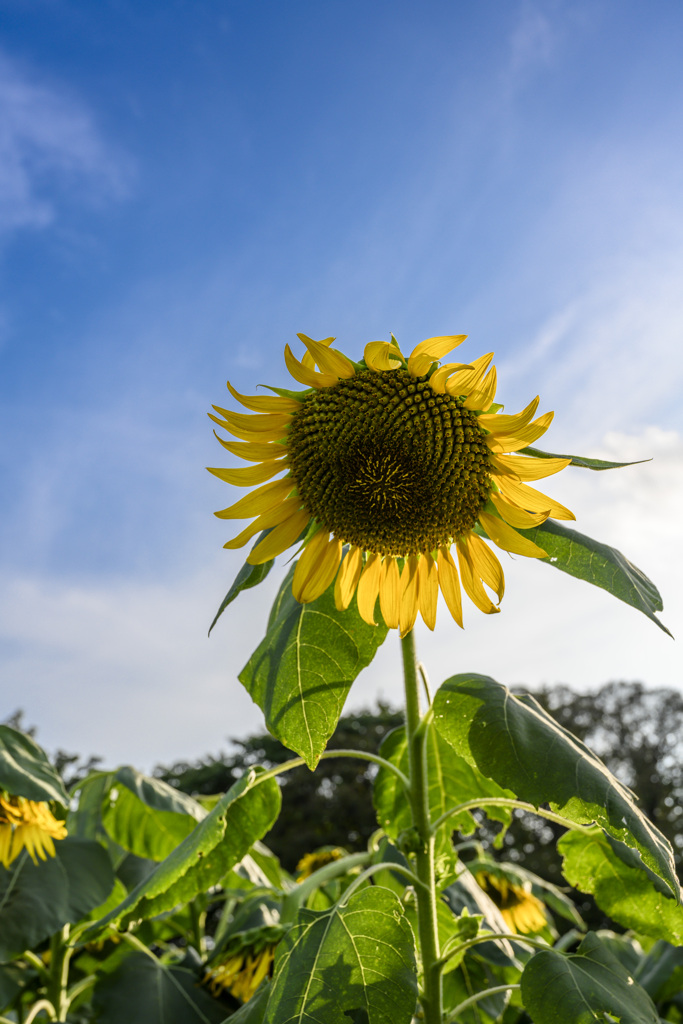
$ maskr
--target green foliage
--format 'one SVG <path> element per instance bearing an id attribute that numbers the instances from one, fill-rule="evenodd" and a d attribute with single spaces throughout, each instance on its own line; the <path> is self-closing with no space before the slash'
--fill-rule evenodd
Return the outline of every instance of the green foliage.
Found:
<path id="1" fill-rule="evenodd" d="M 571 459 L 571 465 L 597 471 L 602 471 L 615 468 L 621 468 L 644 463 L 652 460 L 638 460 L 634 462 L 614 462 L 584 457 L 554 454 L 545 452 L 531 446 L 523 448 L 520 453 L 533 456 L 537 458 L 552 459 Z"/>
<path id="2" fill-rule="evenodd" d="M 41 802 L 55 801 L 63 806 L 68 805 L 68 797 L 61 779 L 49 762 L 46 755 L 30 736 L 8 725 L 0 725 L 0 790 L 5 790 L 11 795 L 24 797 L 30 800 Z"/>
<path id="3" fill-rule="evenodd" d="M 266 636 L 240 674 L 240 680 L 264 714 L 268 729 L 286 746 L 297 752 L 311 769 L 315 767 L 337 724 L 351 685 L 361 670 L 369 664 L 387 633 L 385 625 L 368 626 L 361 618 L 355 606 L 338 613 L 330 588 L 317 601 L 301 606 L 294 598 L 290 589 L 293 567 L 280 589 L 271 614 Z"/>
<path id="4" fill-rule="evenodd" d="M 220 617 L 226 609 L 236 598 L 240 593 L 261 583 L 268 575 L 274 564 L 274 560 L 270 560 L 255 566 L 245 562 L 229 589 L 221 604 L 208 630 L 209 636 Z M 262 531 L 252 548 L 259 544 L 269 531 Z"/>

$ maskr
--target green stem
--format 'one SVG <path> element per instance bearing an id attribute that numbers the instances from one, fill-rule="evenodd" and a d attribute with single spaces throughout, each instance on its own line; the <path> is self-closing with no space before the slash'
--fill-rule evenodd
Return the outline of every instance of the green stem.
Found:
<path id="1" fill-rule="evenodd" d="M 54 1009 L 57 1021 L 65 1021 L 69 1003 L 67 995 L 67 989 L 69 966 L 71 951 L 68 946 L 70 926 L 66 924 L 61 930 L 53 935 L 50 941 L 50 980 L 47 987 L 47 993 L 49 1002 Z"/>
<path id="2" fill-rule="evenodd" d="M 283 900 L 279 923 L 286 923 L 293 920 L 297 912 L 311 893 L 325 884 L 345 874 L 353 868 L 367 866 L 373 854 L 362 852 L 346 856 L 323 866 L 301 882 Z"/>
<path id="3" fill-rule="evenodd" d="M 320 760 L 338 757 L 346 757 L 364 760 L 378 765 L 389 771 L 397 777 L 407 792 L 410 788 L 410 783 L 405 774 L 395 765 L 378 755 L 351 749 L 335 749 L 324 751 L 320 756 Z M 307 764 L 301 756 L 282 763 L 258 775 L 254 781 L 255 785 L 292 769 Z"/>
<path id="4" fill-rule="evenodd" d="M 67 994 L 70 1005 L 79 996 L 85 991 L 96 983 L 97 979 L 97 975 L 93 974 L 82 979 L 73 985 Z"/>
<path id="5" fill-rule="evenodd" d="M 26 950 L 22 954 L 21 958 L 34 967 L 45 982 L 49 982 L 50 976 L 50 972 L 43 961 L 34 953 L 30 950 Z"/>
<path id="6" fill-rule="evenodd" d="M 201 957 L 206 953 L 204 935 L 206 916 L 206 911 L 198 907 L 195 899 L 189 904 L 192 932 L 193 945 Z"/>
<path id="7" fill-rule="evenodd" d="M 416 889 L 419 943 L 423 969 L 423 991 L 421 999 L 425 1024 L 442 1024 L 443 1013 L 442 980 L 437 924 L 437 904 L 434 862 L 434 832 L 431 825 L 429 803 L 427 757 L 428 724 L 420 719 L 419 684 L 413 631 L 401 639 L 406 707 L 406 732 L 409 760 L 409 792 L 413 826 L 417 831 L 421 846 L 415 856 L 416 874 L 421 884 Z"/>
<path id="8" fill-rule="evenodd" d="M 402 865 L 391 862 L 382 862 L 380 863 L 372 864 L 355 879 L 344 892 L 340 898 L 337 905 L 342 906 L 346 905 L 353 892 L 365 881 L 375 873 L 382 870 L 394 871 L 399 874 L 403 875 L 411 885 L 415 886 L 416 890 L 421 889 L 426 892 L 426 887 L 419 877 L 407 868 Z"/>
<path id="9" fill-rule="evenodd" d="M 504 991 L 509 991 L 521 989 L 521 984 L 507 984 L 490 988 L 473 995 L 459 1004 L 453 1011 L 445 1024 L 453 1024 L 462 1012 L 470 1006 L 481 1000 Z"/>
<path id="10" fill-rule="evenodd" d="M 586 826 L 571 821 L 555 813 L 526 802 L 511 798 L 493 798 L 483 797 L 470 800 L 451 808 L 442 814 L 434 823 L 432 827 L 434 832 L 452 816 L 474 809 L 483 808 L 487 806 L 501 806 L 525 810 L 561 825 L 571 830 L 584 831 Z"/>
<path id="11" fill-rule="evenodd" d="M 541 949 L 548 949 L 553 948 L 544 940 L 532 938 L 519 933 L 507 933 L 485 932 L 471 939 L 461 942 L 443 954 L 440 962 L 443 967 L 450 960 L 459 953 L 480 943 L 502 940 L 507 940 L 529 945 Z"/>
<path id="12" fill-rule="evenodd" d="M 31 1024 L 31 1023 L 41 1011 L 45 1010 L 48 1016 L 51 1021 L 55 1021 L 60 1020 L 51 1001 L 46 999 L 40 999 L 32 1007 L 25 1019 L 24 1024 Z"/>

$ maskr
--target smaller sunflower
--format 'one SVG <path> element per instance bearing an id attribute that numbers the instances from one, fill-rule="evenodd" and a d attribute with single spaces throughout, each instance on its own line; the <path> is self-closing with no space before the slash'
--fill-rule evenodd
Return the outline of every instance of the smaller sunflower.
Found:
<path id="1" fill-rule="evenodd" d="M 271 943 L 259 943 L 251 947 L 247 946 L 230 955 L 221 962 L 210 967 L 203 979 L 214 996 L 227 992 L 244 1003 L 248 1002 L 253 996 L 263 980 L 272 974 L 275 944 Z"/>
<path id="2" fill-rule="evenodd" d="M 478 871 L 475 876 L 479 885 L 499 909 L 511 932 L 524 934 L 538 932 L 544 929 L 548 924 L 544 904 L 531 891 L 530 885 L 513 882 L 500 872 Z"/>
<path id="3" fill-rule="evenodd" d="M 346 856 L 346 851 L 340 847 L 333 848 L 322 848 L 314 852 L 304 854 L 296 866 L 299 882 L 309 877 L 316 871 L 325 866 Z"/>
<path id="4" fill-rule="evenodd" d="M 306 391 L 275 391 L 274 396 L 243 396 L 228 383 L 230 394 L 255 416 L 215 407 L 211 419 L 238 440 L 217 439 L 228 452 L 254 464 L 246 468 L 208 470 L 228 484 L 256 488 L 231 506 L 215 513 L 220 518 L 254 520 L 224 547 L 238 549 L 262 531 L 268 531 L 247 557 L 252 566 L 269 561 L 300 540 L 302 545 L 293 578 L 293 594 L 300 603 L 314 602 L 333 583 L 337 609 L 345 610 L 355 597 L 361 618 L 375 625 L 376 604 L 386 625 L 405 635 L 413 628 L 418 612 L 431 630 L 435 625 L 439 590 L 455 622 L 462 626 L 461 585 L 475 605 L 486 614 L 496 613 L 504 592 L 504 571 L 486 539 L 504 551 L 536 559 L 547 553 L 523 533 L 549 519 L 575 519 L 572 512 L 528 484 L 564 469 L 572 460 L 519 455 L 548 429 L 554 413 L 537 416 L 538 396 L 517 415 L 503 415 L 495 401 L 497 378 L 492 352 L 467 363 L 439 364 L 439 360 L 465 340 L 465 335 L 428 338 L 405 357 L 395 340 L 369 342 L 359 363 L 330 347 L 333 337 L 318 341 L 299 334 L 307 350 L 300 362 L 286 345 L 285 366 Z M 495 605 L 485 587 L 497 598 Z"/>
<path id="5" fill-rule="evenodd" d="M 67 832 L 64 823 L 55 819 L 46 802 L 33 801 L 19 796 L 14 796 L 4 791 L 0 791 L 0 864 L 8 868 L 24 848 L 37 865 L 37 859 L 46 860 L 48 855 L 54 857 L 55 853 L 54 840 L 66 838 Z"/>

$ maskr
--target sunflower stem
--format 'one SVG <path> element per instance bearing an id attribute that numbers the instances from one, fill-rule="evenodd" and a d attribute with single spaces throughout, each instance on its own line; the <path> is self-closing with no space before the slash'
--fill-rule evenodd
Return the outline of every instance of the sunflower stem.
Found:
<path id="1" fill-rule="evenodd" d="M 437 905 L 434 858 L 435 841 L 431 825 L 428 787 L 427 756 L 428 722 L 421 719 L 419 697 L 420 683 L 417 665 L 413 631 L 401 638 L 406 708 L 406 729 L 409 759 L 410 800 L 413 826 L 419 837 L 419 847 L 415 855 L 416 874 L 422 884 L 416 890 L 418 925 L 418 937 L 423 970 L 423 990 L 421 998 L 425 1024 L 442 1024 L 443 1015 L 442 990 L 442 973 L 437 926 Z"/>

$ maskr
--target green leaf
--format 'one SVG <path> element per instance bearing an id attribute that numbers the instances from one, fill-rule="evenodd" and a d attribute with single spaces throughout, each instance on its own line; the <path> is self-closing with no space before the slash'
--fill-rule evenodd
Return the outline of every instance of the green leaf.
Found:
<path id="1" fill-rule="evenodd" d="M 563 873 L 568 882 L 579 891 L 593 895 L 599 907 L 615 921 L 624 927 L 657 939 L 663 939 L 675 944 L 683 944 L 683 907 L 661 891 L 664 887 L 657 877 L 645 870 L 636 852 L 607 838 L 600 829 L 592 829 L 586 832 L 568 832 L 558 841 L 558 850 L 563 857 Z"/>
<path id="2" fill-rule="evenodd" d="M 222 1022 L 222 1024 L 264 1024 L 265 1014 L 267 1009 L 270 986 L 269 981 L 260 985 L 258 990 L 253 997 L 236 1012 Z"/>
<path id="3" fill-rule="evenodd" d="M 7 964 L 9 965 L 0 965 L 0 1013 L 6 1010 L 9 1004 L 14 1000 L 21 990 L 22 984 L 24 980 L 22 976 L 25 973 L 15 965 Z"/>
<path id="4" fill-rule="evenodd" d="M 265 637 L 238 677 L 264 714 L 269 731 L 285 745 L 303 757 L 309 768 L 314 769 L 336 726 L 351 685 L 361 670 L 370 663 L 387 633 L 385 625 L 370 626 L 363 621 L 354 605 L 341 613 L 335 608 L 332 586 L 316 601 L 301 606 L 291 594 L 292 567 L 278 594 Z"/>
<path id="5" fill-rule="evenodd" d="M 224 598 L 208 630 L 208 636 L 224 611 L 242 591 L 253 588 L 265 579 L 274 565 L 274 559 L 258 565 L 252 565 L 247 562 L 243 565 Z M 251 550 L 271 531 L 267 530 L 260 534 Z"/>
<path id="6" fill-rule="evenodd" d="M 68 805 L 69 799 L 61 779 L 48 760 L 43 750 L 27 735 L 7 725 L 0 725 L 0 790 L 4 789 L 9 795 L 20 796 L 33 801 L 46 802 L 54 801 L 64 806 Z"/>
<path id="7" fill-rule="evenodd" d="M 513 793 L 480 773 L 472 764 L 456 753 L 451 745 L 434 729 L 429 729 L 427 745 L 429 803 L 432 822 L 456 804 L 484 795 L 492 797 L 514 797 Z M 373 798 L 380 825 L 390 837 L 396 839 L 401 831 L 410 828 L 412 821 L 409 801 L 400 780 L 390 770 L 380 767 L 374 783 Z M 391 732 L 381 744 L 380 754 L 407 774 L 409 766 L 409 754 L 405 727 L 399 727 Z M 449 819 L 445 826 L 448 837 L 456 829 L 464 835 L 473 834 L 478 823 L 469 811 Z M 491 807 L 486 810 L 491 818 L 508 823 L 511 817 L 510 809 Z"/>
<path id="8" fill-rule="evenodd" d="M 68 923 L 77 923 L 106 900 L 115 883 L 113 869 L 107 853 L 101 845 L 93 841 L 69 837 L 55 842 L 56 856 L 34 864 L 25 851 L 16 859 L 9 869 L 0 868 L 0 960 L 6 960 L 40 943 Z"/>
<path id="9" fill-rule="evenodd" d="M 524 454 L 544 459 L 571 459 L 572 465 L 597 471 L 619 468 L 640 464 L 651 461 L 651 459 L 639 460 L 632 462 L 611 462 L 598 459 L 548 453 L 532 447 L 527 447 L 520 450 L 520 454 Z"/>
<path id="10" fill-rule="evenodd" d="M 109 775 L 110 783 L 102 808 L 102 823 L 109 836 L 122 847 L 139 857 L 160 861 L 169 855 L 192 831 L 198 822 L 206 816 L 206 812 L 197 801 L 159 780 L 146 777 L 131 767 L 124 767 Z"/>
<path id="11" fill-rule="evenodd" d="M 538 806 L 548 802 L 552 810 L 578 824 L 597 824 L 614 838 L 639 851 L 645 864 L 665 882 L 677 900 L 680 892 L 670 845 L 634 803 L 631 792 L 619 782 L 587 747 L 559 725 L 530 696 L 516 697 L 505 687 L 486 676 L 462 674 L 447 680 L 437 692 L 434 703 L 435 726 L 456 751 L 488 777 L 514 791 L 520 799 Z"/>
<path id="12" fill-rule="evenodd" d="M 575 577 L 586 581 L 604 590 L 643 613 L 668 635 L 672 635 L 654 613 L 663 609 L 662 599 L 657 588 L 647 576 L 616 549 L 550 520 L 540 526 L 524 531 L 524 535 L 545 550 L 548 557 L 540 560 Z"/>
<path id="13" fill-rule="evenodd" d="M 551 949 L 536 953 L 525 966 L 521 981 L 523 1003 L 535 1024 L 592 1024 L 596 1021 L 616 1020 L 623 1024 L 660 1024 L 660 1018 L 651 999 L 594 933 L 588 933 L 575 954 L 566 955 Z"/>
<path id="14" fill-rule="evenodd" d="M 156 959 L 141 952 L 134 952 L 123 960 L 113 972 L 103 975 L 98 981 L 93 994 L 93 1002 L 98 1024 L 219 1024 L 225 1019 L 225 1007 L 198 986 L 195 973 L 180 966 L 167 966 Z"/>
<path id="15" fill-rule="evenodd" d="M 189 901 L 219 882 L 227 873 L 271 827 L 278 815 L 281 803 L 280 789 L 275 779 L 270 778 L 259 784 L 257 769 L 252 769 L 234 784 L 211 811 L 179 846 L 132 890 L 126 898 L 87 932 L 86 942 L 109 924 L 122 922 L 127 923 L 155 916 Z"/>
<path id="16" fill-rule="evenodd" d="M 368 1024 L 409 1024 L 416 1005 L 417 990 L 414 940 L 400 901 L 390 890 L 375 886 L 356 891 L 345 906 L 338 905 L 325 912 L 301 910 L 293 927 L 276 949 L 274 975 L 267 1010 L 268 1024 L 284 1024 L 295 1021 L 299 1024 L 347 1024 L 355 1011 L 366 1012 Z"/>

